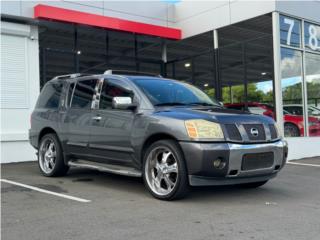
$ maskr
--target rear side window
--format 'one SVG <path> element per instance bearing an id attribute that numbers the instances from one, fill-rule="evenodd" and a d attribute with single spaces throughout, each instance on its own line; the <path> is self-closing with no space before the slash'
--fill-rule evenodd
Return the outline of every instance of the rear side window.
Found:
<path id="1" fill-rule="evenodd" d="M 101 91 L 100 100 L 99 109 L 111 109 L 112 107 L 112 101 L 113 97 L 129 97 L 133 98 L 133 92 L 128 90 L 124 88 L 119 85 L 112 82 L 104 81 L 103 86 Z"/>
<path id="2" fill-rule="evenodd" d="M 47 83 L 43 89 L 38 100 L 37 104 L 37 108 L 43 108 L 54 109 L 58 109 L 61 95 L 62 91 L 63 85 L 62 83 Z"/>
<path id="3" fill-rule="evenodd" d="M 71 103 L 71 107 L 73 108 L 77 108 L 90 109 L 92 104 L 93 96 L 95 92 L 96 82 L 97 84 L 97 79 L 89 79 L 91 80 L 86 80 L 77 82 L 73 95 L 73 97 Z"/>

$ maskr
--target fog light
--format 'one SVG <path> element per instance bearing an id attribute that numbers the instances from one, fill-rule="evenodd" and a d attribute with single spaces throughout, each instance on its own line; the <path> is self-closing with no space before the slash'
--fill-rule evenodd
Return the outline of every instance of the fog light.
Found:
<path id="1" fill-rule="evenodd" d="M 226 164 L 225 161 L 224 162 L 222 158 L 217 158 L 217 159 L 213 161 L 213 166 L 218 169 L 220 169 L 224 168 Z"/>

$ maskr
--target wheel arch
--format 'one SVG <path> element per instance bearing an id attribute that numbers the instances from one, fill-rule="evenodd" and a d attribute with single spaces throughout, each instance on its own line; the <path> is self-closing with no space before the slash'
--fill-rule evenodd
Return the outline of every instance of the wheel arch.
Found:
<path id="1" fill-rule="evenodd" d="M 141 163 L 142 163 L 144 155 L 149 146 L 150 146 L 155 142 L 160 140 L 169 139 L 177 141 L 177 138 L 176 138 L 170 134 L 161 132 L 159 133 L 155 133 L 151 135 L 146 139 L 142 145 L 141 151 L 140 153 L 141 159 Z"/>
<path id="2" fill-rule="evenodd" d="M 38 140 L 38 145 L 39 145 L 41 138 L 45 135 L 51 133 L 55 134 L 59 138 L 57 133 L 53 128 L 49 127 L 47 127 L 43 128 L 39 133 Z"/>

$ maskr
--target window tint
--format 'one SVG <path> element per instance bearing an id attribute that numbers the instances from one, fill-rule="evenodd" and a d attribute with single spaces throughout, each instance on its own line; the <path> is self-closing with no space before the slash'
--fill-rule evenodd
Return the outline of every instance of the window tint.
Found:
<path id="1" fill-rule="evenodd" d="M 100 100 L 99 109 L 111 109 L 112 107 L 112 98 L 115 97 L 129 97 L 133 98 L 133 93 L 122 87 L 121 86 L 110 81 L 104 81 L 100 97 Z"/>
<path id="2" fill-rule="evenodd" d="M 97 84 L 97 79 L 92 79 L 90 80 L 86 80 L 77 82 L 74 92 L 72 101 L 71 106 L 73 108 L 81 108 L 90 109 L 91 107 L 93 96 L 95 92 L 96 82 Z"/>
<path id="3" fill-rule="evenodd" d="M 59 107 L 59 103 L 63 85 L 62 83 L 48 83 L 50 84 L 46 84 L 41 93 L 37 103 L 37 107 L 39 108 L 43 108 L 56 109 Z"/>

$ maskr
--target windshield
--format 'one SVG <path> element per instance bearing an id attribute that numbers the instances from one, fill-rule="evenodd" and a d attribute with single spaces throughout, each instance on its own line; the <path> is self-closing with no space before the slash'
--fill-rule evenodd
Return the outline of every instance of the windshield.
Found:
<path id="1" fill-rule="evenodd" d="M 154 106 L 177 105 L 191 105 L 214 106 L 219 106 L 218 102 L 210 98 L 202 91 L 196 87 L 192 85 L 185 83 L 172 80 L 158 79 L 134 79 L 133 81 L 147 96 L 151 102 Z"/>

